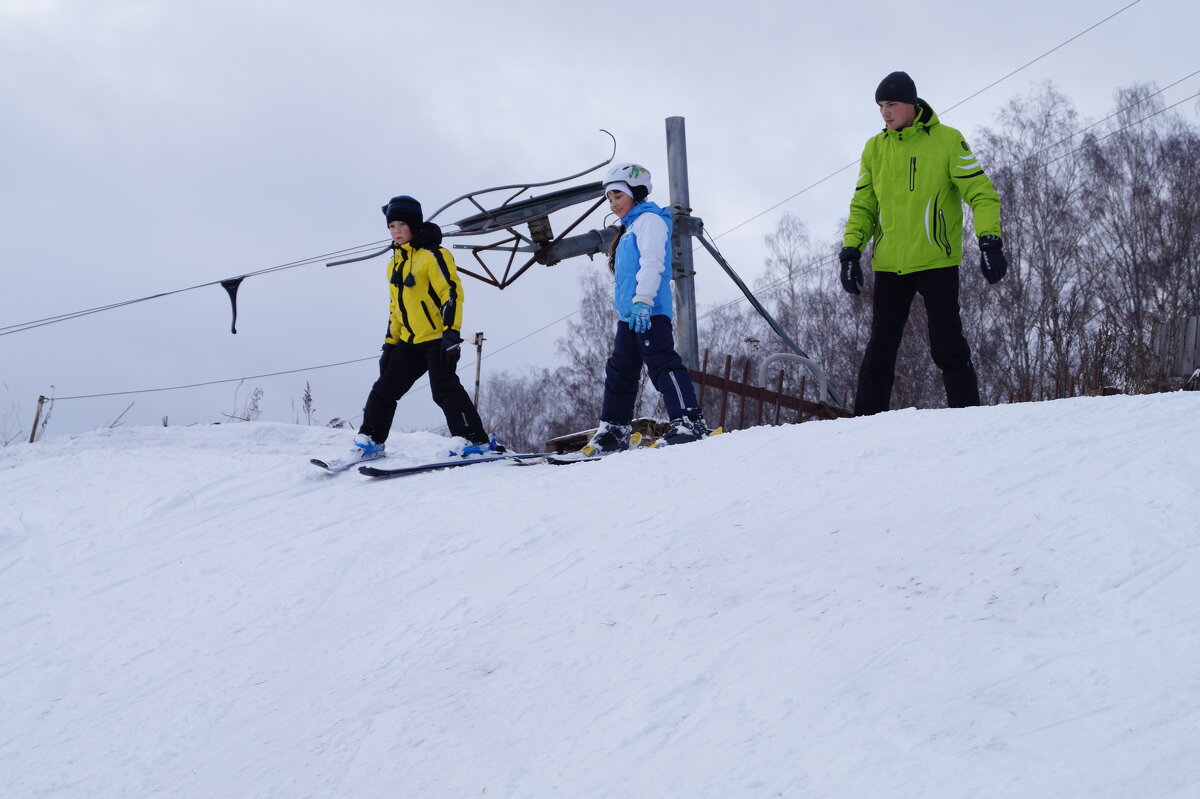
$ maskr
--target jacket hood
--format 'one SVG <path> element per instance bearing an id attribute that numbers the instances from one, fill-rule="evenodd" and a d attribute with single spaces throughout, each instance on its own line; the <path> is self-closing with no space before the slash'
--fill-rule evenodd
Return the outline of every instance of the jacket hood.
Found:
<path id="1" fill-rule="evenodd" d="M 885 127 L 882 132 L 886 135 L 902 135 L 910 130 L 927 132 L 931 128 L 941 123 L 938 116 L 926 101 L 918 97 L 916 118 L 910 126 L 895 131 Z"/>

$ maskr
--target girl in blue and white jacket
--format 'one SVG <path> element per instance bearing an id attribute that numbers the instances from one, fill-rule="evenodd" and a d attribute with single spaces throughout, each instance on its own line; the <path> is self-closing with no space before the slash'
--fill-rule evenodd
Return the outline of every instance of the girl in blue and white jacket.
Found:
<path id="1" fill-rule="evenodd" d="M 606 379 L 600 426 L 584 450 L 590 454 L 628 449 L 632 420 L 643 363 L 653 384 L 660 393 L 672 425 L 662 439 L 668 444 L 687 443 L 709 434 L 687 369 L 674 348 L 670 264 L 671 213 L 647 199 L 652 187 L 650 172 L 638 164 L 626 163 L 611 169 L 602 184 L 612 212 L 620 219 L 621 228 L 609 251 L 609 265 L 615 277 L 614 306 L 619 315 L 612 353 L 606 364 Z"/>

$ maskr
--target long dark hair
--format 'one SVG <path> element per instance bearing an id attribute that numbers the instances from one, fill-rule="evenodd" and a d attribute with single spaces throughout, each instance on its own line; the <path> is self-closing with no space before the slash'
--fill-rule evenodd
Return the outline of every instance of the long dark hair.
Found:
<path id="1" fill-rule="evenodd" d="M 609 246 L 607 252 L 607 263 L 611 273 L 615 274 L 615 256 L 618 245 L 626 229 L 624 225 L 618 225 L 618 231 Z"/>

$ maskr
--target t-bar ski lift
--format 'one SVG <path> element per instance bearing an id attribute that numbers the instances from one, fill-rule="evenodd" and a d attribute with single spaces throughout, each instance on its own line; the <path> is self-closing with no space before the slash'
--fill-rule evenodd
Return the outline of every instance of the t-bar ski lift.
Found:
<path id="1" fill-rule="evenodd" d="M 572 236 L 568 235 L 605 202 L 600 180 L 518 200 L 531 189 L 551 186 L 579 178 L 611 163 L 616 153 L 616 138 L 604 131 L 613 141 L 613 151 L 605 161 L 575 174 L 545 182 L 506 185 L 469 192 L 446 203 L 427 218 L 430 222 L 449 207 L 467 201 L 478 211 L 442 229 L 443 238 L 476 237 L 504 231 L 505 237 L 484 243 L 453 244 L 453 248 L 471 251 L 479 271 L 459 266 L 458 271 L 503 290 L 535 264 L 550 266 L 579 255 L 591 256 L 605 251 L 620 229 L 614 225 Z M 789 351 L 769 356 L 760 367 L 760 385 L 770 365 L 787 359 L 804 365 L 818 380 L 818 401 L 844 413 L 847 406 L 838 392 L 829 385 L 823 368 L 807 355 L 764 307 L 713 244 L 705 237 L 702 219 L 691 214 L 687 166 L 685 126 L 683 117 L 666 118 L 670 208 L 673 220 L 671 245 L 677 348 L 685 364 L 694 370 L 700 366 L 691 238 L 695 238 L 705 248 L 784 343 Z M 549 215 L 581 203 L 591 204 L 557 236 L 552 231 Z M 507 254 L 507 261 L 499 275 L 482 258 L 483 253 Z M 327 263 L 331 267 L 374 258 L 393 250 L 390 244 L 376 253 Z M 489 209 L 479 198 L 504 191 L 507 197 Z M 528 226 L 527 235 L 519 227 Z"/>

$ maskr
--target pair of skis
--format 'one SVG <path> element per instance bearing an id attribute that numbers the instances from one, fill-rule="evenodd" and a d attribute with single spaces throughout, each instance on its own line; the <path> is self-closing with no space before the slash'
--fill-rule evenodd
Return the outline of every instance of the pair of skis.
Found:
<path id="1" fill-rule="evenodd" d="M 501 453 L 479 457 L 455 458 L 416 465 L 390 468 L 378 462 L 388 460 L 387 456 L 372 459 L 356 458 L 333 460 L 310 459 L 310 463 L 332 473 L 344 471 L 357 467 L 361 474 L 374 478 L 384 478 L 406 476 L 475 464 L 506 461 L 525 466 L 542 462 L 554 465 L 566 465 L 600 460 L 616 453 L 589 452 L 586 448 L 580 451 L 562 454 L 549 452 L 533 453 Z M 631 439 L 631 446 L 629 450 L 655 448 L 666 445 L 661 440 L 647 447 L 640 447 L 640 434 L 634 433 Z M 718 434 L 723 431 L 719 428 L 710 434 Z"/>
<path id="2" fill-rule="evenodd" d="M 374 478 L 384 478 L 405 476 L 481 463 L 506 461 L 523 466 L 528 466 L 543 462 L 556 465 L 562 465 L 599 460 L 609 454 L 581 455 L 574 453 L 561 454 L 548 452 L 540 453 L 508 453 L 489 456 L 469 458 L 458 458 L 412 466 L 389 468 L 385 466 L 374 465 L 369 462 L 358 467 L 359 473 Z"/>

